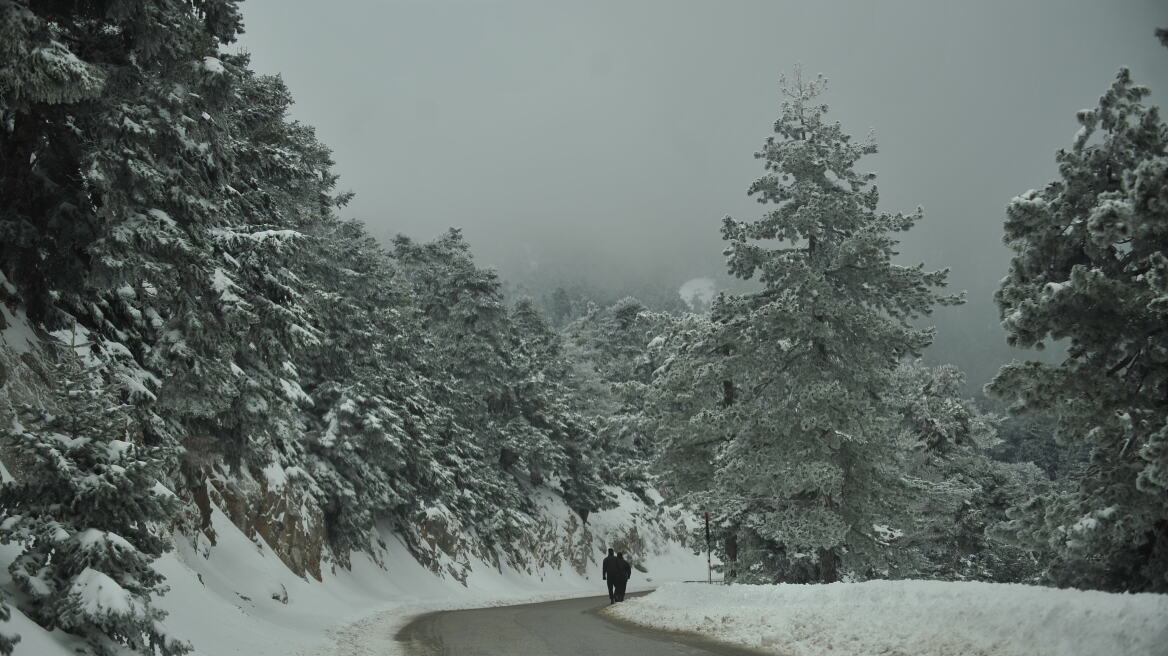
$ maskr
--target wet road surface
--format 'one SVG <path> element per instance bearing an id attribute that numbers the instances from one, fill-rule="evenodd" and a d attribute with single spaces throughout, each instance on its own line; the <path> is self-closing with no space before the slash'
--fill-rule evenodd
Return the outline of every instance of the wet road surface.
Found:
<path id="1" fill-rule="evenodd" d="M 395 638 L 410 656 L 707 656 L 758 656 L 759 652 L 750 651 L 706 641 L 693 635 L 651 630 L 607 618 L 596 612 L 608 606 L 607 596 L 600 596 L 534 604 L 430 613 L 416 618 L 397 633 Z"/>

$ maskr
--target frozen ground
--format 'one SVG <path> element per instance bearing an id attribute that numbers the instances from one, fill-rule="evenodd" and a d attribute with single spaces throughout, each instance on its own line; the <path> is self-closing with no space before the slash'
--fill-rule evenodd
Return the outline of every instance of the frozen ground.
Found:
<path id="1" fill-rule="evenodd" d="M 264 543 L 248 539 L 217 509 L 212 521 L 219 540 L 215 546 L 179 537 L 176 550 L 157 560 L 156 567 L 166 575 L 171 590 L 158 604 L 171 613 L 164 623 L 169 633 L 194 644 L 194 654 L 206 656 L 244 655 L 253 656 L 392 656 L 399 653 L 392 637 L 412 616 L 433 610 L 476 607 L 606 594 L 598 566 L 585 577 L 569 569 L 546 569 L 530 573 L 495 569 L 484 563 L 476 563 L 465 587 L 457 581 L 438 577 L 417 563 L 397 539 L 387 534 L 382 536 L 387 546 L 379 555 L 380 565 L 367 556 L 354 556 L 352 570 L 326 571 L 323 583 L 294 575 Z M 635 573 L 631 590 L 644 589 L 663 581 L 690 579 L 705 575 L 705 560 L 678 545 L 645 563 L 648 574 Z M 22 634 L 16 656 L 73 656 L 76 640 L 60 632 L 45 632 L 14 609 L 12 621 L 0 624 L 1 632 Z M 595 533 L 604 534 L 606 524 L 616 525 L 628 519 L 628 507 L 591 515 L 589 523 Z M 0 585 L 9 586 L 6 566 L 17 553 L 13 545 L 0 546 Z"/>
<path id="2" fill-rule="evenodd" d="M 1007 584 L 918 581 L 875 581 L 821 585 L 728 586 L 693 584 L 667 584 L 650 594 L 604 610 L 612 615 L 647 626 L 700 633 L 716 639 L 787 656 L 1163 656 L 1168 653 L 1168 594 L 1114 594 Z"/>

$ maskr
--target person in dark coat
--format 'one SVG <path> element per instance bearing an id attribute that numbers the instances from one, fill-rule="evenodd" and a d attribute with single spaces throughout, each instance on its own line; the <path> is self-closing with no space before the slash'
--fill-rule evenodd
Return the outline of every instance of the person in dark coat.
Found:
<path id="1" fill-rule="evenodd" d="M 616 557 L 617 561 L 613 569 L 619 571 L 619 577 L 616 583 L 616 601 L 623 601 L 624 599 L 627 582 L 631 576 L 631 564 L 624 560 L 623 553 L 617 553 Z"/>
<path id="2" fill-rule="evenodd" d="M 608 555 L 602 560 L 602 578 L 606 580 L 610 604 L 616 601 L 614 590 L 618 577 L 618 573 L 623 572 L 616 557 L 614 549 L 608 548 Z"/>

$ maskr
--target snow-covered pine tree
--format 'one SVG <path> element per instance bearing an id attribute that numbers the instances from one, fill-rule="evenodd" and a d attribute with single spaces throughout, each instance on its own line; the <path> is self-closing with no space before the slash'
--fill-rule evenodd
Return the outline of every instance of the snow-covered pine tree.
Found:
<path id="1" fill-rule="evenodd" d="M 654 369 L 661 364 L 655 359 L 659 351 L 649 349 L 650 342 L 658 335 L 672 330 L 675 318 L 671 315 L 650 312 L 639 300 L 627 296 L 606 308 L 590 307 L 587 312 L 564 328 L 565 356 L 570 363 L 565 380 L 571 391 L 570 400 L 573 408 L 590 419 L 596 430 L 597 451 L 605 454 L 606 464 L 600 471 L 607 482 L 643 494 L 652 486 L 649 481 L 649 463 L 653 455 L 651 442 L 652 422 L 645 414 L 645 400 Z"/>
<path id="2" fill-rule="evenodd" d="M 558 381 L 563 377 L 559 369 L 559 340 L 529 297 L 522 297 L 510 308 L 507 317 L 507 360 L 509 364 L 507 400 L 498 407 L 498 414 L 506 423 L 506 448 L 515 473 L 522 482 L 541 486 L 557 473 L 564 470 L 566 463 L 564 448 L 568 430 L 564 417 L 556 413 L 559 391 Z"/>
<path id="3" fill-rule="evenodd" d="M 464 490 L 457 484 L 455 472 L 479 459 L 462 445 L 467 436 L 442 430 L 448 412 L 430 399 L 436 385 L 424 376 L 426 344 L 415 309 L 410 304 L 408 284 L 398 276 L 387 252 L 356 222 L 333 221 L 316 230 L 302 266 L 304 278 L 314 281 L 309 299 L 321 336 L 319 343 L 306 350 L 301 365 L 305 388 L 315 402 L 308 414 L 307 447 L 312 457 L 309 469 L 322 491 L 330 542 L 340 556 L 365 546 L 375 519 L 388 518 L 407 533 L 416 514 L 435 506 L 455 507 Z"/>
<path id="4" fill-rule="evenodd" d="M 553 326 L 558 328 L 562 327 L 572 320 L 574 313 L 572 298 L 567 291 L 562 287 L 557 287 L 549 296 L 545 296 L 544 301 L 544 305 L 547 309 L 549 315 L 549 319 Z"/>
<path id="5" fill-rule="evenodd" d="M 931 367 L 915 362 L 901 364 L 889 382 L 888 398 L 899 407 L 904 442 L 910 445 L 900 469 L 922 492 L 901 500 L 902 514 L 895 543 L 898 560 L 909 554 L 919 560 L 914 564 L 905 562 L 897 574 L 923 578 L 970 579 L 1017 582 L 1031 581 L 1037 572 L 1036 561 L 1028 552 L 989 536 L 986 529 L 1005 519 L 1005 512 L 1014 499 L 1049 489 L 1049 481 L 1033 463 L 1005 463 L 990 458 L 991 449 L 999 440 L 995 428 L 998 417 L 984 413 L 971 401 L 961 397 L 965 376 L 953 365 Z"/>
<path id="6" fill-rule="evenodd" d="M 513 399 L 511 385 L 516 376 L 510 353 L 508 313 L 495 272 L 476 267 L 468 244 L 457 229 L 451 229 L 433 242 L 418 244 L 401 235 L 394 240 L 393 256 L 403 277 L 410 282 L 411 302 L 417 307 L 428 346 L 424 359 L 430 368 L 427 375 L 437 383 L 435 401 L 450 409 L 450 425 L 444 432 L 453 436 L 477 457 L 463 463 L 455 481 L 458 488 L 470 491 L 460 503 L 464 518 L 486 541 L 498 544 L 516 544 L 523 534 L 532 503 L 524 488 L 530 484 L 524 473 L 530 471 L 522 457 L 534 451 L 526 446 L 529 441 L 541 441 L 543 437 L 522 423 L 513 423 Z"/>
<path id="7" fill-rule="evenodd" d="M 134 410 L 149 443 L 177 442 L 184 423 L 193 423 L 217 412 L 234 376 L 225 356 L 231 325 L 215 320 L 223 306 L 215 293 L 216 268 L 207 245 L 208 229 L 232 214 L 226 201 L 234 192 L 224 174 L 230 154 L 220 122 L 231 92 L 234 69 L 218 59 L 220 45 L 231 41 L 241 26 L 235 0 L 164 0 L 149 3 L 127 0 L 72 5 L 0 1 L 4 64 L 0 66 L 0 259 L 5 277 L 16 287 L 32 321 L 52 330 L 78 323 L 85 327 L 117 390 L 140 406 Z"/>
<path id="8" fill-rule="evenodd" d="M 1003 462 L 1029 462 L 1040 468 L 1048 478 L 1066 482 L 1076 476 L 1078 471 L 1087 466 L 1090 453 L 1088 445 L 1082 443 L 1068 444 L 1057 441 L 1054 435 L 1057 422 L 1057 413 L 1054 409 L 1029 411 L 1024 414 L 1013 414 L 1008 411 L 1008 404 L 992 397 L 983 397 L 982 402 L 999 417 L 998 432 L 1001 442 L 993 448 L 993 457 Z"/>
<path id="9" fill-rule="evenodd" d="M 510 312 L 511 349 L 518 379 L 514 385 L 515 413 L 536 431 L 545 435 L 550 447 L 545 454 L 527 456 L 534 484 L 555 481 L 565 502 L 585 520 L 591 512 L 614 507 L 614 501 L 603 487 L 607 481 L 601 474 L 609 467 L 599 446 L 591 421 L 572 409 L 569 400 L 569 390 L 564 384 L 569 366 L 564 357 L 561 339 L 530 298 L 522 298 L 515 303 Z"/>
<path id="10" fill-rule="evenodd" d="M 58 628 L 85 638 L 98 655 L 121 653 L 116 645 L 165 656 L 186 653 L 190 646 L 163 633 L 158 623 L 166 613 L 152 605 L 151 597 L 165 592 L 162 575 L 151 567 L 151 561 L 168 549 L 167 526 L 175 518 L 181 503 L 160 481 L 173 452 L 143 445 L 126 405 L 119 404 L 92 368 L 83 366 L 71 347 L 58 354 L 49 371 L 54 385 L 44 407 L 23 407 L 18 422 L 4 431 L 22 465 L 20 479 L 0 486 L 0 541 L 24 548 L 8 569 L 20 594 L 16 600 L 23 612 L 46 628 Z"/>
<path id="11" fill-rule="evenodd" d="M 928 314 L 938 304 L 958 301 L 937 292 L 947 274 L 893 264 L 895 233 L 909 229 L 922 215 L 878 212 L 874 174 L 856 172 L 857 160 L 876 151 L 874 142 L 855 143 L 837 124 L 826 121 L 827 106 L 817 100 L 825 85 L 823 78 L 807 81 L 798 74 L 783 87 L 782 114 L 760 153 L 766 172 L 748 191 L 773 209 L 756 221 L 723 220 L 729 271 L 742 279 L 758 278 L 764 289 L 754 293 L 721 296 L 714 302 L 708 331 L 694 330 L 660 374 L 657 410 L 661 415 L 662 462 L 671 491 L 716 517 L 723 531 L 737 535 L 741 575 L 748 580 L 834 581 L 844 574 L 861 577 L 879 575 L 879 563 L 870 556 L 897 515 L 895 500 L 907 494 L 899 465 L 898 421 L 886 393 L 888 379 L 901 360 L 916 356 L 932 339 L 932 331 L 913 327 L 911 320 Z"/>
<path id="12" fill-rule="evenodd" d="M 409 283 L 410 305 L 418 314 L 425 339 L 418 359 L 425 377 L 434 382 L 432 400 L 448 409 L 446 427 L 436 424 L 430 434 L 455 446 L 435 450 L 451 456 L 452 472 L 458 495 L 445 505 L 459 513 L 471 530 L 493 546 L 511 547 L 524 538 L 537 488 L 557 491 L 581 516 L 611 504 L 597 471 L 591 426 L 568 404 L 568 394 L 562 383 L 566 369 L 559 337 L 530 301 L 522 298 L 510 311 L 503 301 L 502 289 L 494 272 L 477 267 L 460 232 L 453 229 L 433 242 L 418 244 L 402 236 L 395 240 L 393 255 L 403 279 Z"/>
<path id="13" fill-rule="evenodd" d="M 508 360 L 508 312 L 497 275 L 493 270 L 476 267 L 468 244 L 458 229 L 452 228 L 432 242 L 418 244 L 404 236 L 395 237 L 393 256 L 405 278 L 410 281 L 414 295 L 413 302 L 419 309 L 435 349 L 433 365 L 455 379 L 466 383 L 468 393 L 450 400 L 476 406 L 463 408 L 470 414 L 495 409 L 506 403 L 506 382 L 510 368 Z"/>
<path id="14" fill-rule="evenodd" d="M 1122 68 L 1096 108 L 1078 112 L 1080 128 L 1070 148 L 1056 153 L 1060 177 L 1041 190 L 1027 192 L 1008 204 L 1004 240 L 1016 253 L 996 296 L 1011 345 L 1040 348 L 1049 341 L 1066 345 L 1066 356 L 1058 366 L 1034 361 L 1006 364 L 986 389 L 1013 403 L 1012 411 L 1056 410 L 1058 441 L 1091 447 L 1090 463 L 1070 494 L 1054 494 L 1030 501 L 1016 511 L 1010 529 L 1023 543 L 1044 545 L 1058 554 L 1049 574 L 1059 584 L 1127 591 L 1168 591 L 1168 128 L 1156 107 L 1144 105 L 1150 90 L 1134 83 L 1128 70 Z"/>
<path id="15" fill-rule="evenodd" d="M 652 368 L 646 352 L 648 342 L 664 328 L 661 316 L 651 312 L 638 298 L 626 297 L 605 308 L 591 307 L 586 314 L 569 325 L 565 330 L 569 340 L 586 349 L 591 364 L 605 380 L 614 383 L 636 381 L 648 384 L 651 380 Z"/>
<path id="16" fill-rule="evenodd" d="M 303 464 L 298 450 L 302 431 L 301 408 L 312 403 L 300 384 L 296 355 L 316 345 L 320 335 L 307 296 L 313 278 L 304 275 L 304 261 L 312 257 L 307 248 L 310 232 L 333 221 L 333 208 L 348 197 L 333 194 L 336 178 L 330 151 L 317 140 L 312 129 L 287 118 L 292 96 L 279 76 L 260 76 L 247 69 L 247 56 L 223 56 L 224 64 L 234 71 L 235 96 L 220 121 L 232 154 L 224 178 L 230 181 L 232 193 L 225 195 L 228 218 L 209 231 L 208 244 L 214 266 L 214 292 L 223 321 L 232 327 L 224 360 L 233 374 L 219 410 L 206 421 L 231 463 L 262 467 L 274 460 L 284 467 Z"/>

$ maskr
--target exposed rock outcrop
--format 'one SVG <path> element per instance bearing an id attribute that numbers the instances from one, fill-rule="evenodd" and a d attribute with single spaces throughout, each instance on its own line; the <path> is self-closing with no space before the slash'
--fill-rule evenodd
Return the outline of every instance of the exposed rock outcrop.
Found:
<path id="1" fill-rule="evenodd" d="M 286 471 L 273 464 L 263 471 L 246 471 L 230 474 L 220 465 L 203 465 L 197 470 L 193 485 L 186 496 L 193 502 L 197 515 L 195 529 L 201 531 L 214 544 L 215 538 L 211 521 L 212 507 L 219 507 L 242 532 L 253 540 L 263 540 L 292 571 L 300 576 L 311 576 L 320 581 L 322 561 L 325 555 L 325 529 L 322 511 L 311 495 L 307 480 L 298 470 Z"/>

